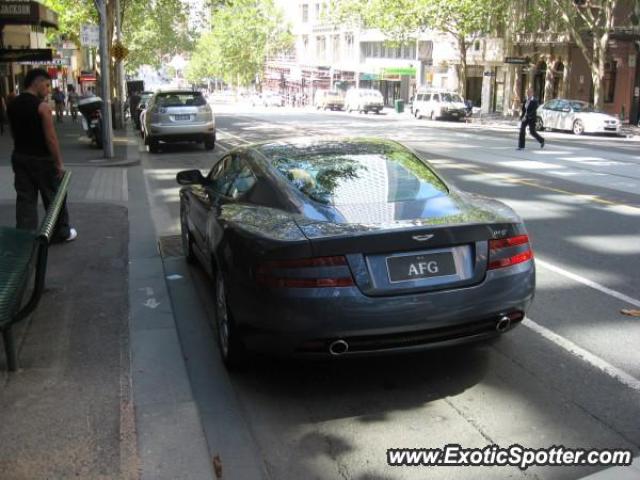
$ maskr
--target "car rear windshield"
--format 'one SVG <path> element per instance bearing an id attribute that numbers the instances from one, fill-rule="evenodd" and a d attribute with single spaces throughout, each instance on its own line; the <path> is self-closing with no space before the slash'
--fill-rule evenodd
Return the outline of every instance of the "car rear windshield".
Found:
<path id="1" fill-rule="evenodd" d="M 262 147 L 262 151 L 279 173 L 287 179 L 289 183 L 312 200 L 327 205 L 337 205 L 402 202 L 428 199 L 447 192 L 447 187 L 428 166 L 407 149 L 398 145 L 383 142 L 377 143 L 359 143 L 340 142 L 332 144 L 314 144 L 303 147 L 273 144 Z"/>
<path id="2" fill-rule="evenodd" d="M 158 105 L 164 107 L 187 106 L 202 106 L 206 105 L 206 101 L 200 92 L 168 92 L 166 93 L 158 94 L 157 99 Z"/>

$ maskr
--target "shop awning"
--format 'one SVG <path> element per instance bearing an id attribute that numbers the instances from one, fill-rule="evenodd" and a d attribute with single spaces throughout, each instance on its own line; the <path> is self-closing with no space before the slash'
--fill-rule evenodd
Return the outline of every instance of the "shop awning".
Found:
<path id="1" fill-rule="evenodd" d="M 11 25 L 34 25 L 46 27 L 58 28 L 58 17 L 57 13 L 43 5 L 35 1 L 13 1 L 9 0 L 0 2 L 0 24 Z"/>

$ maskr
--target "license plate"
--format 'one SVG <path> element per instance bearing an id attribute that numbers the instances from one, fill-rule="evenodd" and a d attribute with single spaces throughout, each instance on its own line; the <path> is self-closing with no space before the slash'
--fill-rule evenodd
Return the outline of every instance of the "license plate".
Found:
<path id="1" fill-rule="evenodd" d="M 460 114 L 454 112 L 453 114 L 452 112 L 452 116 L 456 117 L 457 116 Z"/>
<path id="2" fill-rule="evenodd" d="M 386 261 L 390 282 L 392 283 L 457 274 L 452 252 L 442 252 L 440 253 L 387 257 Z"/>
<path id="3" fill-rule="evenodd" d="M 174 116 L 175 120 L 184 121 L 186 120 L 187 121 L 191 119 L 191 116 L 188 114 L 178 114 Z"/>

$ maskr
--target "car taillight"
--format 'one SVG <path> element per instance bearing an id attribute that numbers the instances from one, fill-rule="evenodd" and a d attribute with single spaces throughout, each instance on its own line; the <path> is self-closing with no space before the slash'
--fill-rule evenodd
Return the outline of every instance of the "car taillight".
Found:
<path id="1" fill-rule="evenodd" d="M 517 236 L 499 239 L 489 240 L 489 259 L 488 270 L 503 268 L 519 264 L 527 261 L 533 259 L 533 252 L 530 246 L 528 235 Z M 505 250 L 511 248 L 516 247 L 512 250 Z"/>
<path id="2" fill-rule="evenodd" d="M 258 284 L 275 288 L 319 288 L 346 287 L 355 285 L 354 284 L 345 256 L 333 256 L 331 257 L 321 257 L 291 260 L 280 260 L 267 262 L 258 266 L 256 270 L 256 280 Z M 327 267 L 332 267 L 332 273 L 323 270 Z"/>

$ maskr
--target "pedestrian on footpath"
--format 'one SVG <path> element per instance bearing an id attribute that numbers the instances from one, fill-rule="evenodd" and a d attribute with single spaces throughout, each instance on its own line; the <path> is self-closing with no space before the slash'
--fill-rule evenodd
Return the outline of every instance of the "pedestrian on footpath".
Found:
<path id="1" fill-rule="evenodd" d="M 55 103 L 55 109 L 56 113 L 57 121 L 61 123 L 63 122 L 63 114 L 65 106 L 65 96 L 63 92 L 58 88 L 56 88 L 52 96 Z"/>
<path id="2" fill-rule="evenodd" d="M 50 92 L 50 78 L 46 70 L 34 69 L 28 72 L 24 80 L 24 91 L 8 105 L 9 124 L 14 141 L 14 150 L 12 156 L 12 165 L 15 177 L 14 184 L 17 196 L 16 207 L 16 225 L 18 229 L 34 231 L 38 229 L 38 192 L 47 210 L 56 193 L 64 172 L 64 166 L 49 104 L 45 100 Z M 77 237 L 77 231 L 69 226 L 69 217 L 65 200 L 51 240 L 52 242 L 71 241 Z"/>
<path id="3" fill-rule="evenodd" d="M 529 88 L 527 91 L 527 97 L 522 106 L 522 111 L 520 119 L 520 126 L 519 141 L 517 150 L 524 150 L 525 146 L 525 133 L 527 126 L 532 137 L 534 137 L 540 144 L 540 148 L 544 148 L 545 141 L 536 131 L 537 110 L 539 103 L 535 96 L 533 94 L 533 89 Z"/>

